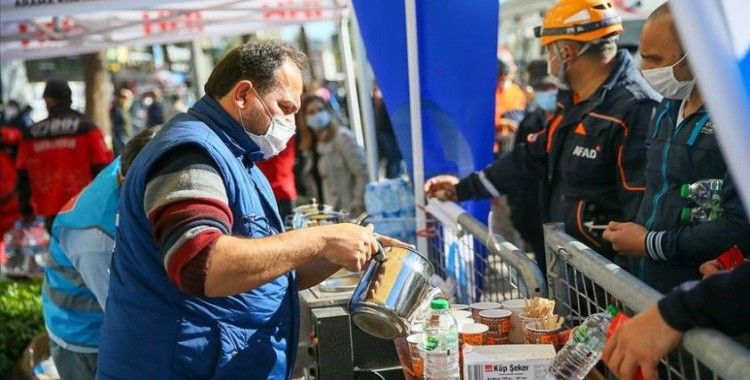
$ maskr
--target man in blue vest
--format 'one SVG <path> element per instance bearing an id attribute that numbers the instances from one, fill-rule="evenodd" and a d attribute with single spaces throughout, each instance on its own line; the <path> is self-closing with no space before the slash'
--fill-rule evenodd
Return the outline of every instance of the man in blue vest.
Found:
<path id="1" fill-rule="evenodd" d="M 298 290 L 315 285 L 343 267 L 358 272 L 377 249 L 378 243 L 372 229 L 350 224 L 327 225 L 285 232 L 270 185 L 255 163 L 279 153 L 295 133 L 294 114 L 299 110 L 303 72 L 309 64 L 304 54 L 285 43 L 276 41 L 249 42 L 231 51 L 216 65 L 205 86 L 206 94 L 189 111 L 170 120 L 150 144 L 139 155 L 125 181 L 105 316 L 98 365 L 98 379 L 209 379 L 288 379 L 293 365 L 299 330 Z M 386 245 L 398 244 L 394 239 L 380 239 Z"/>
<path id="2" fill-rule="evenodd" d="M 100 331 L 109 280 L 109 266 L 113 249 L 121 183 L 136 155 L 155 134 L 156 129 L 147 129 L 138 134 L 125 147 L 122 155 L 105 168 L 92 182 L 66 204 L 55 219 L 52 228 L 52 238 L 50 242 L 50 261 L 46 267 L 42 295 L 42 305 L 45 323 L 50 339 L 50 351 L 62 380 L 79 380 L 94 379 L 96 371 L 97 353 L 100 341 Z"/>
<path id="3" fill-rule="evenodd" d="M 652 13 L 644 26 L 641 39 L 642 70 L 644 76 L 656 91 L 664 96 L 648 135 L 645 194 L 635 223 L 611 223 L 603 235 L 620 254 L 644 258 L 642 278 L 646 283 L 663 293 L 684 282 L 700 278 L 699 267 L 702 263 L 716 258 L 723 252 L 737 244 L 742 252 L 750 252 L 750 226 L 716 139 L 714 125 L 688 64 L 687 55 L 681 46 L 669 7 L 666 3 Z M 681 193 L 682 186 L 702 180 L 720 179 L 718 207 L 710 211 L 706 218 L 690 218 L 690 208 L 695 207 Z"/>

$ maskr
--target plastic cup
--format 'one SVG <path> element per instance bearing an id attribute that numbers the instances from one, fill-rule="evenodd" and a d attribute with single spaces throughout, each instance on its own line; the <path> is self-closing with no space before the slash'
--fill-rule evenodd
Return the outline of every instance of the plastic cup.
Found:
<path id="1" fill-rule="evenodd" d="M 525 336 L 527 344 L 552 344 L 557 351 L 561 348 L 560 339 L 560 333 L 563 327 L 556 327 L 551 329 L 539 328 L 538 329 L 534 323 L 529 323 L 526 327 L 526 331 Z"/>
<path id="2" fill-rule="evenodd" d="M 494 302 L 478 302 L 476 303 L 472 303 L 470 306 L 472 313 L 472 318 L 477 322 L 480 320 L 479 313 L 484 310 L 497 309 L 501 309 L 501 304 Z"/>
<path id="3" fill-rule="evenodd" d="M 450 313 L 456 320 L 467 318 L 471 318 L 472 316 L 472 312 L 468 310 L 451 310 Z"/>
<path id="4" fill-rule="evenodd" d="M 469 318 L 462 318 L 456 320 L 458 329 L 460 331 L 463 326 L 470 324 L 476 323 L 473 319 Z"/>
<path id="5" fill-rule="evenodd" d="M 452 310 L 450 311 L 457 310 L 470 310 L 469 305 L 463 304 L 452 304 L 450 308 Z"/>
<path id="6" fill-rule="evenodd" d="M 479 313 L 481 323 L 487 325 L 490 329 L 490 331 L 499 333 L 501 336 L 506 337 L 509 335 L 511 328 L 511 319 L 512 311 L 501 309 L 491 309 L 489 310 L 484 310 Z"/>
<path id="7" fill-rule="evenodd" d="M 461 345 L 465 344 L 474 345 L 482 345 L 484 342 L 484 335 L 489 331 L 489 327 L 483 324 L 477 323 L 472 323 L 463 326 L 459 332 L 459 341 Z"/>
<path id="8" fill-rule="evenodd" d="M 412 324 L 410 328 L 410 332 L 411 334 L 422 333 L 423 331 L 423 323 L 419 322 L 421 323 L 416 323 Z"/>
<path id="9" fill-rule="evenodd" d="M 544 321 L 544 317 L 531 317 L 525 316 L 523 313 L 519 315 L 520 322 L 522 326 L 522 333 L 524 337 L 524 343 L 525 341 L 526 331 L 529 325 L 533 325 L 537 324 L 541 325 Z"/>
<path id="10" fill-rule="evenodd" d="M 414 376 L 419 379 L 423 378 L 424 363 L 422 355 L 420 351 L 420 346 L 424 338 L 424 334 L 422 333 L 410 334 L 406 339 L 408 345 L 408 349 L 410 357 L 411 365 L 411 371 Z"/>
<path id="11" fill-rule="evenodd" d="M 417 378 L 413 372 L 413 365 L 408 342 L 407 341 L 407 337 L 402 336 L 394 339 L 394 342 L 398 358 L 403 370 L 406 379 L 410 379 Z"/>
<path id="12" fill-rule="evenodd" d="M 480 322 L 488 326 L 489 330 L 485 337 L 485 343 L 491 345 L 507 344 L 509 341 L 509 336 L 511 328 L 511 313 L 509 310 L 499 309 L 492 309 L 488 310 L 484 310 L 480 312 Z"/>
<path id="13" fill-rule="evenodd" d="M 510 338 L 501 336 L 499 333 L 495 332 L 488 331 L 485 335 L 485 344 L 488 345 L 500 345 L 507 344 L 509 343 L 509 339 Z"/>
<path id="14" fill-rule="evenodd" d="M 512 312 L 511 319 L 511 330 L 509 334 L 509 342 L 515 344 L 520 344 L 524 343 L 524 334 L 523 329 L 524 327 L 520 317 L 528 299 L 513 299 L 511 300 L 507 300 L 501 303 L 503 308 Z"/>

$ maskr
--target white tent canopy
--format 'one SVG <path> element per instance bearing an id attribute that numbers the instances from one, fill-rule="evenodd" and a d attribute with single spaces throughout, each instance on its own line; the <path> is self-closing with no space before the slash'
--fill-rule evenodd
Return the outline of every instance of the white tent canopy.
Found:
<path id="1" fill-rule="evenodd" d="M 342 0 L 236 0 L 168 1 L 148 0 L 138 1 L 94 0 L 71 2 L 56 0 L 0 0 L 0 61 L 12 59 L 38 59 L 81 54 L 123 45 L 131 46 L 172 43 L 189 41 L 199 37 L 235 35 L 245 34 L 258 30 L 316 21 L 339 19 L 347 7 Z"/>

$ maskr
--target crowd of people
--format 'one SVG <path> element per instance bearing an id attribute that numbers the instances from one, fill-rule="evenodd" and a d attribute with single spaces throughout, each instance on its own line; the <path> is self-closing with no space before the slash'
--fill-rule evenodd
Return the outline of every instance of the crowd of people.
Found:
<path id="1" fill-rule="evenodd" d="M 116 90 L 110 111 L 112 126 L 111 150 L 99 128 L 72 107 L 72 91 L 66 81 L 48 80 L 43 94 L 49 117 L 36 123 L 13 101 L 2 112 L 2 231 L 16 224 L 28 225 L 41 216 L 52 235 L 41 297 L 51 353 L 63 380 L 148 373 L 200 373 L 189 354 L 218 348 L 223 339 L 216 335 L 213 316 L 224 321 L 227 335 L 245 337 L 250 331 L 268 336 L 262 343 L 241 339 L 222 349 L 230 356 L 241 350 L 247 355 L 259 348 L 268 349 L 266 355 L 285 357 L 296 348 L 296 291 L 318 283 L 343 266 L 359 271 L 379 245 L 403 244 L 385 236 L 377 243 L 371 227 L 344 226 L 316 229 L 303 233 L 285 233 L 285 218 L 292 213 L 299 192 L 342 211 L 364 212 L 364 192 L 368 176 L 363 150 L 326 93 L 319 88 L 302 95 L 301 75 L 308 68 L 305 55 L 278 40 L 241 45 L 218 64 L 206 86 L 207 95 L 190 107 L 167 115 L 158 90 L 147 91 L 138 101 L 127 87 Z M 151 337 L 174 319 L 187 318 L 179 335 L 163 335 L 162 345 L 144 349 L 126 331 L 152 324 Z M 291 367 L 269 357 L 270 368 L 227 359 L 226 373 L 268 373 L 284 376 Z M 162 364 L 147 358 L 150 354 L 171 352 L 176 339 L 189 339 L 183 356 Z M 131 317 L 131 300 L 134 295 L 157 314 L 143 314 L 143 322 Z M 135 162 L 136 156 L 155 138 L 162 150 L 150 151 L 151 163 Z M 144 354 L 141 367 L 118 359 L 135 351 Z M 195 345 L 191 334 L 207 332 L 205 345 Z M 130 186 L 137 186 L 138 201 L 128 197 Z M 281 328 L 287 338 L 267 340 Z M 258 238 L 249 246 L 236 250 L 249 237 Z M 166 311 L 163 301 L 168 293 L 173 299 Z M 165 281 L 158 280 L 157 270 L 165 270 Z M 149 292 L 132 288 L 139 281 Z M 146 233 L 134 242 L 134 231 Z M 150 272 L 144 268 L 161 261 Z M 128 235 L 129 244 L 117 235 Z M 135 281 L 144 274 L 150 279 Z M 128 262 L 121 268 L 119 258 Z M 269 311 L 259 315 L 259 307 Z"/>
<path id="2" fill-rule="evenodd" d="M 750 305 L 738 299 L 747 297 L 749 263 L 731 273 L 721 274 L 702 283 L 692 282 L 701 278 L 700 268 L 735 246 L 746 255 L 750 252 L 750 224 L 715 137 L 715 128 L 689 65 L 687 54 L 682 46 L 668 5 L 659 6 L 650 16 L 642 31 L 640 49 L 643 64 L 638 69 L 627 52 L 617 50 L 616 39 L 623 29 L 620 20 L 607 0 L 561 1 L 547 12 L 542 26 L 536 32 L 547 52 L 548 72 L 558 91 L 554 107 L 543 90 L 539 106 L 549 113 L 542 119 L 530 112 L 525 118 L 539 120 L 524 142 L 497 158 L 489 167 L 461 179 L 446 174 L 428 180 L 424 187 L 428 197 L 457 201 L 506 195 L 524 197 L 529 188 L 539 188 L 540 198 L 528 204 L 537 205 L 543 222 L 563 221 L 566 232 L 641 278 L 646 284 L 667 295 L 660 303 L 632 320 L 606 346 L 605 361 L 618 377 L 631 378 L 639 366 L 646 378 L 657 378 L 657 361 L 677 345 L 683 332 L 694 327 L 715 327 L 732 334 L 750 331 L 742 321 Z M 703 218 L 685 217 L 686 186 L 706 179 L 720 185 L 712 207 Z M 581 13 L 589 14 L 590 19 L 571 29 L 566 21 Z M 518 230 L 541 228 L 535 220 L 532 225 L 517 225 Z M 524 236 L 537 251 L 533 231 Z M 722 285 L 734 293 L 722 295 Z"/>
<path id="3" fill-rule="evenodd" d="M 0 230 L 43 216 L 52 235 L 49 265 L 45 268 L 42 304 L 53 357 L 62 379 L 155 378 L 289 378 L 293 365 L 299 331 L 298 291 L 315 285 L 343 267 L 358 272 L 380 246 L 405 244 L 374 233 L 372 228 L 343 223 L 289 231 L 284 228 L 300 194 L 356 215 L 364 209 L 364 192 L 368 178 L 365 154 L 328 93 L 302 85 L 308 65 L 307 56 L 286 43 L 269 40 L 248 42 L 230 51 L 213 69 L 202 97 L 189 108 L 177 98 L 174 112 L 166 113 L 158 90 L 148 91 L 134 107 L 133 92 L 118 88 L 111 109 L 113 154 L 100 130 L 72 107 L 71 90 L 65 81 L 49 80 L 43 94 L 49 117 L 35 124 L 28 111 L 11 102 L 3 109 L 0 132 Z M 607 0 L 562 0 L 548 11 L 537 33 L 548 59 L 527 64 L 527 88 L 514 82 L 515 64 L 507 51 L 500 55 L 495 122 L 497 158 L 488 167 L 461 179 L 445 174 L 426 181 L 426 196 L 453 201 L 506 196 L 511 223 L 529 245 L 542 269 L 546 269 L 541 223 L 561 220 L 568 233 L 667 295 L 659 304 L 629 321 L 606 344 L 604 359 L 616 375 L 629 379 L 639 366 L 646 378 L 653 378 L 658 359 L 676 346 L 685 330 L 695 327 L 716 327 L 732 334 L 749 331 L 741 320 L 750 307 L 746 297 L 750 264 L 696 283 L 704 273 L 717 271 L 715 258 L 731 247 L 750 253 L 750 225 L 714 135 L 715 128 L 666 5 L 657 8 L 643 27 L 640 48 L 643 64 L 638 68 L 630 54 L 617 48 L 622 23 Z M 401 175 L 401 158 L 378 87 L 373 93 L 380 150 L 387 177 Z M 719 181 L 716 203 L 704 219 L 684 219 L 684 185 L 710 179 Z M 648 339 L 639 339 L 644 331 L 652 331 Z"/>

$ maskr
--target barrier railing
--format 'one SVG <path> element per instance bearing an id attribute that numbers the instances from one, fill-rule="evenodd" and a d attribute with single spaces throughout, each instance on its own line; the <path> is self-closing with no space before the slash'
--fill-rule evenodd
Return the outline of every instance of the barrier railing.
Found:
<path id="1" fill-rule="evenodd" d="M 491 233 L 486 225 L 479 221 L 455 203 L 430 200 L 425 208 L 428 215 L 426 231 L 418 231 L 421 235 L 429 238 L 429 257 L 435 267 L 437 274 L 455 284 L 456 298 L 459 302 L 492 301 L 499 302 L 510 299 L 546 296 L 547 288 L 542 272 L 534 260 L 499 235 Z"/>
<path id="2" fill-rule="evenodd" d="M 624 307 L 627 312 L 640 312 L 656 303 L 662 295 L 616 265 L 565 233 L 562 224 L 546 224 L 544 230 L 548 266 L 547 272 L 550 297 L 555 299 L 558 305 L 558 314 L 568 316 L 569 323 L 575 325 L 592 313 L 603 312 L 609 303 Z M 708 378 L 737 379 L 750 379 L 750 351 L 729 337 L 716 330 L 706 329 L 695 329 L 686 333 L 683 339 L 682 347 L 662 360 L 661 377 L 669 379 L 704 379 Z"/>

